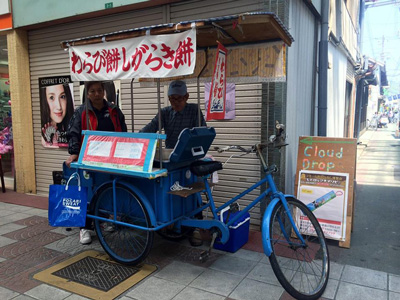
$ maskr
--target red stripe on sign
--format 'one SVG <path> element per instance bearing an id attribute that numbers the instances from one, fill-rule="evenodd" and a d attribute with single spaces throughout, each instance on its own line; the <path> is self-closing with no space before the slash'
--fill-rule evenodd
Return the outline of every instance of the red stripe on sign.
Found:
<path id="1" fill-rule="evenodd" d="M 343 223 L 339 221 L 336 221 L 324 219 L 317 218 L 318 222 L 321 223 L 325 223 L 337 225 L 341 225 Z M 305 216 L 300 216 L 301 220 L 305 220 L 309 221 L 309 218 Z"/>
<path id="2" fill-rule="evenodd" d="M 337 225 L 341 225 L 342 223 L 343 222 L 330 220 L 322 219 L 317 219 L 319 223 L 325 223 Z"/>

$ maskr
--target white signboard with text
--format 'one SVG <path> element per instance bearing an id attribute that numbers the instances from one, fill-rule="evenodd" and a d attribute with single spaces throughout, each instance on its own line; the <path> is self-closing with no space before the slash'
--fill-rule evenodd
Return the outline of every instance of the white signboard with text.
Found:
<path id="1" fill-rule="evenodd" d="M 164 35 L 147 35 L 135 38 L 121 40 L 109 42 L 86 45 L 69 47 L 70 65 L 71 80 L 76 81 L 106 80 L 127 79 L 139 77 L 144 78 L 162 78 L 188 75 L 194 72 L 196 57 L 196 28 L 180 33 Z"/>
<path id="2" fill-rule="evenodd" d="M 344 241 L 346 233 L 346 223 L 349 177 L 348 173 L 321 172 L 315 171 L 301 170 L 299 176 L 298 192 L 297 196 L 314 214 L 318 220 L 322 228 L 326 238 Z M 305 234 L 314 234 L 308 231 L 310 220 L 299 212 L 295 215 L 300 226 L 300 231 Z"/>

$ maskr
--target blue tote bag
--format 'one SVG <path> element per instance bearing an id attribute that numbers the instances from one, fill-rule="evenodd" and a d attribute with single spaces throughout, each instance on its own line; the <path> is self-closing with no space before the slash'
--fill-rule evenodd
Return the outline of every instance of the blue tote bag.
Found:
<path id="1" fill-rule="evenodd" d="M 80 181 L 80 177 L 78 173 L 73 173 L 70 177 L 66 185 L 55 185 L 57 184 L 50 185 L 49 194 L 49 200 L 48 217 L 50 225 L 56 227 L 85 227 L 87 208 L 87 187 L 81 187 Z M 78 180 L 78 185 L 70 185 L 70 181 L 74 178 Z"/>

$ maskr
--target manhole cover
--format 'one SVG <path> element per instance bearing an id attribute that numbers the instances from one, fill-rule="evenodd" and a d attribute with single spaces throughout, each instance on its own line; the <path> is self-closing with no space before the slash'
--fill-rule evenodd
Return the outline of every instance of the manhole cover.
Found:
<path id="1" fill-rule="evenodd" d="M 86 285 L 103 291 L 108 291 L 123 281 L 139 271 L 139 269 L 127 267 L 88 256 L 64 268 L 52 273 L 52 274 L 62 278 Z"/>

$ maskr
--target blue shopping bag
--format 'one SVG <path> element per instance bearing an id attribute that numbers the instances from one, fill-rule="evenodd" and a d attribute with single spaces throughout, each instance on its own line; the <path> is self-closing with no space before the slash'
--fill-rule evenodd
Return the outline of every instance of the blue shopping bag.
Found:
<path id="1" fill-rule="evenodd" d="M 78 173 L 73 173 L 70 177 L 66 185 L 55 185 L 57 184 L 50 185 L 49 194 L 49 198 L 48 217 L 50 225 L 56 227 L 85 227 L 87 208 L 87 187 L 82 187 L 80 183 L 80 178 Z M 78 185 L 70 185 L 70 181 L 75 178 L 78 180 Z"/>

